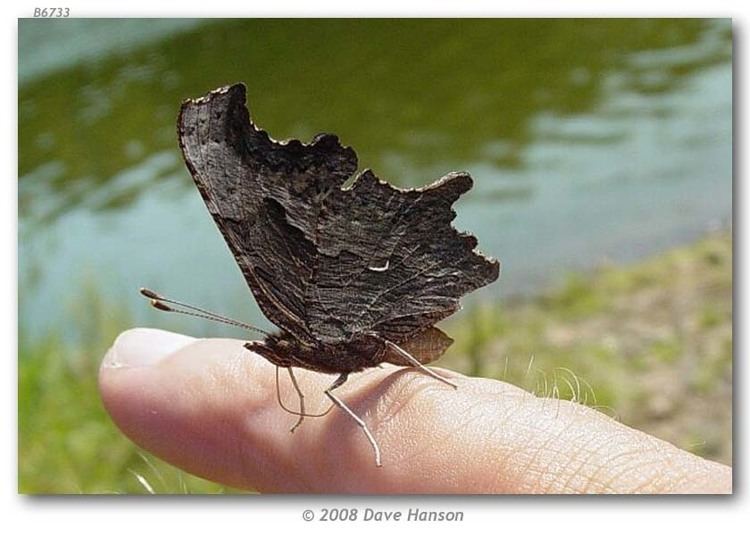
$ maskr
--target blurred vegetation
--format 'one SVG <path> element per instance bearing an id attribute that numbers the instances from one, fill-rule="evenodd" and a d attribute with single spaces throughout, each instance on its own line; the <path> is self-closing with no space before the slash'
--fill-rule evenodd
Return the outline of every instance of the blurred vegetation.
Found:
<path id="1" fill-rule="evenodd" d="M 715 460 L 731 464 L 732 372 L 732 240 L 730 234 L 720 234 L 629 267 L 606 267 L 591 275 L 573 274 L 561 288 L 534 299 L 493 306 L 476 306 L 461 320 L 446 326 L 457 343 L 440 365 L 516 383 L 542 395 L 578 400 L 614 415 L 623 422 Z M 129 321 L 89 289 L 80 296 L 79 309 L 70 311 L 84 331 L 79 344 L 64 343 L 58 336 L 39 340 L 20 332 L 19 369 L 19 491 L 23 493 L 217 493 L 238 492 L 187 474 L 141 452 L 116 429 L 101 405 L 96 382 L 99 361 L 117 334 Z"/>
<path id="2" fill-rule="evenodd" d="M 626 423 L 702 456 L 732 464 L 732 239 L 728 233 L 711 236 L 689 247 L 679 248 L 631 267 L 604 267 L 592 274 L 572 274 L 560 288 L 532 300 L 480 306 L 470 311 L 469 320 L 448 325 L 448 331 L 457 342 L 440 364 L 469 374 L 498 378 L 524 387 L 540 395 L 571 399 L 594 406 Z"/>

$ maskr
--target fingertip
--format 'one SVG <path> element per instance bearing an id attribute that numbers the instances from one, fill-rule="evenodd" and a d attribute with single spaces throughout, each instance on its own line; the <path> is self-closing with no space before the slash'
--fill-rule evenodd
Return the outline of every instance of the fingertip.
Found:
<path id="1" fill-rule="evenodd" d="M 162 330 L 147 328 L 135 328 L 121 333 L 114 342 L 102 361 L 101 367 L 105 369 L 112 368 L 142 367 L 154 365 L 167 356 L 194 342 L 195 338 L 180 334 Z"/>
<path id="2" fill-rule="evenodd" d="M 245 463 L 252 465 L 261 458 L 253 430 L 267 427 L 266 408 L 272 396 L 272 366 L 256 355 L 243 348 L 243 341 L 230 339 L 196 339 L 166 332 L 140 329 L 122 333 L 110 351 L 116 357 L 108 356 L 100 369 L 99 379 L 100 393 L 105 408 L 118 428 L 137 445 L 160 458 L 193 474 L 239 488 L 251 488 L 252 482 L 244 468 Z"/>

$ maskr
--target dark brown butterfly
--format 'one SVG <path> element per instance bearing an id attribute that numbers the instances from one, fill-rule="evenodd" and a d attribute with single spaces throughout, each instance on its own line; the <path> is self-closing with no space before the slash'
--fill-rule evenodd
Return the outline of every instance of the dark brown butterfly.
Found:
<path id="1" fill-rule="evenodd" d="M 450 223 L 456 217 L 451 205 L 473 185 L 467 173 L 451 173 L 421 189 L 402 190 L 378 179 L 369 169 L 358 174 L 349 188 L 343 186 L 358 170 L 357 156 L 351 148 L 342 146 L 336 136 L 321 133 L 309 145 L 293 139 L 279 144 L 252 123 L 245 102 L 245 85 L 236 84 L 183 103 L 178 122 L 179 140 L 186 164 L 213 218 L 222 233 L 263 313 L 280 331 L 244 346 L 289 371 L 301 401 L 300 421 L 305 414 L 303 400 L 292 372 L 293 366 L 340 376 L 324 393 L 360 424 L 375 450 L 376 464 L 380 465 L 379 447 L 364 423 L 333 392 L 351 374 L 384 362 L 417 367 L 447 383 L 451 383 L 423 366 L 441 356 L 453 340 L 433 325 L 458 310 L 460 297 L 499 278 L 499 263 L 476 252 L 476 237 L 456 231 Z M 173 310 L 163 302 L 178 303 L 144 290 L 158 308 Z"/>

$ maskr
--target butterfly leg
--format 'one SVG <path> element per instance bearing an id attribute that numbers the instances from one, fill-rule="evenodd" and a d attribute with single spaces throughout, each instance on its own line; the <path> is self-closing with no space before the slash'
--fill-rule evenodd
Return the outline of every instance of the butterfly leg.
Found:
<path id="1" fill-rule="evenodd" d="M 375 466 L 382 467 L 380 449 L 374 437 L 363 420 L 359 417 L 340 399 L 331 392 L 345 383 L 348 377 L 348 373 L 344 373 L 339 376 L 329 388 L 324 391 L 326 395 L 332 402 L 350 416 L 362 429 L 368 440 L 372 446 L 375 453 Z"/>
<path id="2" fill-rule="evenodd" d="M 287 370 L 290 377 L 293 385 L 298 395 L 299 399 L 299 417 L 297 421 L 290 430 L 291 434 L 300 426 L 304 419 L 305 415 L 305 410 L 304 395 L 301 390 L 292 369 L 292 367 L 288 367 Z"/>
<path id="3" fill-rule="evenodd" d="M 329 413 L 336 405 L 332 404 L 323 412 L 314 414 L 304 414 L 288 408 L 286 407 L 281 398 L 280 391 L 279 370 L 280 366 L 276 366 L 276 375 L 275 373 L 277 402 L 284 411 L 293 415 L 304 417 L 323 417 Z"/>
<path id="4" fill-rule="evenodd" d="M 393 342 L 383 338 L 378 335 L 373 334 L 373 336 L 383 341 L 386 346 L 401 356 L 414 366 L 418 368 L 423 372 L 432 377 L 456 389 L 459 387 L 456 384 L 443 377 L 426 367 L 408 352 Z"/>

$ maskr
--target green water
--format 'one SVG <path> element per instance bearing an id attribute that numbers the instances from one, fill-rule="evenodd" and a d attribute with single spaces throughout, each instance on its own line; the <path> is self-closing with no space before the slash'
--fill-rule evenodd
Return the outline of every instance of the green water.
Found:
<path id="1" fill-rule="evenodd" d="M 144 285 L 249 320 L 263 322 L 241 276 L 182 164 L 174 126 L 180 102 L 231 82 L 245 81 L 253 119 L 278 139 L 297 137 L 307 140 L 320 131 L 333 132 L 357 150 L 361 167 L 373 168 L 380 177 L 401 185 L 422 185 L 456 169 L 471 171 L 477 185 L 458 205 L 457 227 L 477 234 L 482 250 L 504 261 L 502 280 L 481 292 L 486 299 L 537 291 L 570 270 L 591 268 L 605 261 L 627 262 L 695 238 L 710 229 L 730 225 L 732 213 L 732 49 L 729 20 L 236 20 L 20 20 L 19 25 L 19 236 L 20 324 L 28 333 L 75 332 L 73 311 L 80 313 L 82 296 L 92 289 L 113 307 L 131 313 L 138 323 L 157 325 L 167 321 L 147 309 L 135 290 Z M 193 335 L 223 333 L 220 328 L 186 320 L 182 327 Z"/>

